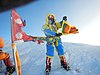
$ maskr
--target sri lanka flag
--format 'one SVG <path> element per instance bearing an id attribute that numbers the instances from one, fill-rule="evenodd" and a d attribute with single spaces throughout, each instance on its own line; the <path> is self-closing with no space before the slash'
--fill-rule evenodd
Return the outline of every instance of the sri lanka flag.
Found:
<path id="1" fill-rule="evenodd" d="M 73 26 L 71 25 L 67 22 L 63 21 L 64 22 L 62 26 L 62 33 L 66 35 L 67 34 L 74 34 L 79 33 L 79 30 L 75 27 L 77 26 Z"/>

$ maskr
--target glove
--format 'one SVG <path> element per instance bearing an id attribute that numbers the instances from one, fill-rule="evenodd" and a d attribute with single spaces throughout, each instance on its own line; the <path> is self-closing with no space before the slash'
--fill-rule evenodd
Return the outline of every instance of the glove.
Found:
<path id="1" fill-rule="evenodd" d="M 56 33 L 56 36 L 61 36 L 63 34 L 61 33 Z"/>

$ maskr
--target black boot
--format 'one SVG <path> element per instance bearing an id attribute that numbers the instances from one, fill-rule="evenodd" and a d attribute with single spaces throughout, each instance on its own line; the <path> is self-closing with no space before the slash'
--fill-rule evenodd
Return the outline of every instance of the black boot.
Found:
<path id="1" fill-rule="evenodd" d="M 61 65 L 65 70 L 69 71 L 70 69 L 69 65 L 63 61 L 61 61 Z"/>
<path id="2" fill-rule="evenodd" d="M 15 71 L 15 66 L 10 66 L 12 67 L 7 67 L 6 70 L 7 70 L 7 74 L 10 75 Z"/>
<path id="3" fill-rule="evenodd" d="M 69 71 L 70 69 L 70 67 L 66 61 L 66 58 L 63 56 L 60 57 L 61 61 L 61 65 L 65 70 Z"/>

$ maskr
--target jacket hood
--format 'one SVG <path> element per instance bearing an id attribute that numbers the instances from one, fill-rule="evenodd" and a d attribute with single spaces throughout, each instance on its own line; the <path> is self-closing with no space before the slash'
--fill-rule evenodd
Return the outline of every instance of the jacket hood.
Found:
<path id="1" fill-rule="evenodd" d="M 48 17 L 51 15 L 53 15 L 54 17 L 54 21 L 56 21 L 56 19 L 55 15 L 54 14 L 48 14 L 46 17 L 46 24 L 48 24 Z"/>

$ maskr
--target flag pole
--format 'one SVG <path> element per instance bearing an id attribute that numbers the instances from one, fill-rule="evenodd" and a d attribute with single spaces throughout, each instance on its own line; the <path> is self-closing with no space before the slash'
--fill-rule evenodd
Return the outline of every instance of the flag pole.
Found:
<path id="1" fill-rule="evenodd" d="M 15 69 L 16 69 L 16 75 L 19 75 L 17 74 L 17 64 L 16 64 L 16 57 L 15 56 L 16 56 L 15 53 L 14 53 L 15 51 L 14 51 L 14 48 L 12 47 L 12 52 L 13 52 L 13 60 L 14 60 Z M 12 39 L 13 38 L 13 32 L 12 32 L 12 28 L 14 28 L 12 27 L 12 11 L 11 11 L 11 42 L 12 44 L 11 45 L 13 45 L 14 43 Z M 13 10 L 13 9 L 12 9 Z"/>
<path id="2" fill-rule="evenodd" d="M 12 44 L 13 56 L 14 62 L 16 69 L 16 75 L 22 75 L 21 69 L 21 65 L 20 58 L 18 52 L 18 50 L 15 43 L 14 44 L 15 39 L 14 41 L 15 36 L 14 38 L 15 35 L 13 35 L 15 32 L 13 30 L 14 27 L 12 26 L 15 26 L 16 22 L 15 24 L 15 21 L 12 21 L 15 19 L 12 19 L 16 17 L 15 16 L 16 10 L 14 9 L 13 8 L 12 13 L 14 16 L 12 16 L 11 27 L 11 36 Z"/>

